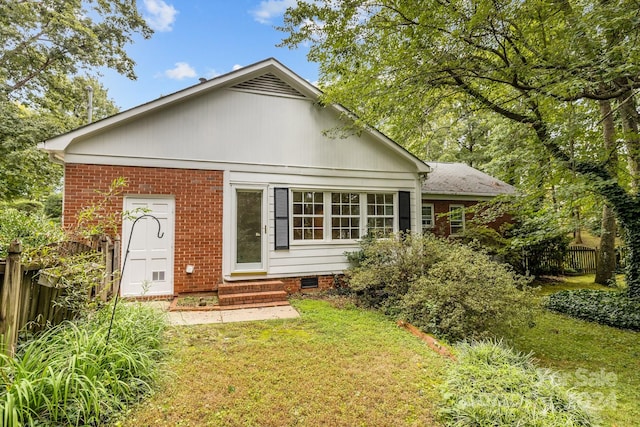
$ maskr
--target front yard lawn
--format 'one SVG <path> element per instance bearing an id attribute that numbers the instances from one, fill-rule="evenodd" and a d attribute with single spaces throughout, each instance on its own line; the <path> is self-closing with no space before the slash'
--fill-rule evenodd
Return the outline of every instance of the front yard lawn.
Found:
<path id="1" fill-rule="evenodd" d="M 290 426 L 294 425 L 369 426 L 414 426 L 437 425 L 436 415 L 439 398 L 437 389 L 447 362 L 428 348 L 425 344 L 381 314 L 354 308 L 336 309 L 330 302 L 308 299 L 292 301 L 302 315 L 300 319 L 171 328 L 168 337 L 168 344 L 172 352 L 167 361 L 169 374 L 153 397 L 133 410 L 123 422 L 123 426 Z"/>

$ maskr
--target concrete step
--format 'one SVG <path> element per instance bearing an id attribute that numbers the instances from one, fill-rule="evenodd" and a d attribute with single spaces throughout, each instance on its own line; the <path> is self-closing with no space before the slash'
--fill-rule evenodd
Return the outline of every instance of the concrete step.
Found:
<path id="1" fill-rule="evenodd" d="M 272 291 L 278 291 L 283 290 L 284 285 L 281 281 L 275 280 L 262 280 L 264 281 L 242 282 L 230 282 L 219 284 L 218 289 L 218 296 L 243 293 L 250 293 Z"/>
<path id="2" fill-rule="evenodd" d="M 219 304 L 221 307 L 233 305 L 263 303 L 279 301 L 287 301 L 287 292 L 283 290 L 277 291 L 246 292 L 222 295 L 219 294 Z"/>

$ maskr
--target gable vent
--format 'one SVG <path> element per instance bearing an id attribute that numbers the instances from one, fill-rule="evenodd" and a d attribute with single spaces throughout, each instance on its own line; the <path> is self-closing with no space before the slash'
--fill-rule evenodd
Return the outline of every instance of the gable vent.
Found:
<path id="1" fill-rule="evenodd" d="M 304 95 L 283 81 L 273 74 L 268 73 L 238 84 L 231 87 L 236 89 L 272 94 L 305 98 Z"/>

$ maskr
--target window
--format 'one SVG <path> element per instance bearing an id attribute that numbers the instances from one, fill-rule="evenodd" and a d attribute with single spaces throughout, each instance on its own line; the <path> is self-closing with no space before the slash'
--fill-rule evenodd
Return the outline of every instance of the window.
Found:
<path id="1" fill-rule="evenodd" d="M 434 205 L 431 203 L 425 203 L 423 200 L 422 205 L 422 230 L 427 231 L 430 229 L 434 228 L 435 224 L 434 217 Z"/>
<path id="2" fill-rule="evenodd" d="M 359 239 L 360 235 L 360 193 L 331 193 L 331 239 L 338 240 Z"/>
<path id="3" fill-rule="evenodd" d="M 287 200 L 282 193 L 288 189 L 280 188 L 274 193 L 276 233 L 277 239 L 283 226 L 290 227 L 293 242 L 342 241 L 346 242 L 356 240 L 369 233 L 379 236 L 385 236 L 395 231 L 397 222 L 403 218 L 397 218 L 396 199 L 395 193 L 379 193 L 369 194 L 364 192 L 344 191 L 290 190 L 289 215 L 290 224 L 287 222 L 286 211 L 281 205 Z M 289 236 L 282 232 L 282 242 L 276 242 L 276 248 L 288 248 L 288 242 Z M 406 209 L 409 223 L 406 227 L 410 227 L 410 211 Z"/>
<path id="4" fill-rule="evenodd" d="M 324 193 L 313 191 L 293 191 L 293 236 L 294 240 L 324 240 Z"/>
<path id="5" fill-rule="evenodd" d="M 367 233 L 378 236 L 383 235 L 387 235 L 393 232 L 394 214 L 394 199 L 393 194 L 385 193 L 379 194 L 367 194 Z"/>
<path id="6" fill-rule="evenodd" d="M 450 234 L 456 234 L 462 232 L 464 229 L 465 216 L 464 213 L 464 205 L 449 205 Z"/>

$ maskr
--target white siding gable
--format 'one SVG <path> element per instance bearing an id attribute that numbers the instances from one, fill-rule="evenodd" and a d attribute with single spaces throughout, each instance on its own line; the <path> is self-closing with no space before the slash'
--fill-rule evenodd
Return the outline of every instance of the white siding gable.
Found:
<path id="1" fill-rule="evenodd" d="M 123 123 L 104 132 L 73 143 L 66 149 L 67 161 L 71 161 L 76 155 L 79 162 L 86 156 L 106 157 L 105 162 L 121 164 L 128 159 L 136 165 L 145 165 L 144 159 L 207 162 L 230 164 L 279 165 L 320 168 L 387 171 L 407 171 L 413 167 L 408 161 L 365 132 L 359 136 L 351 135 L 346 138 L 330 138 L 323 133 L 344 126 L 335 110 L 321 107 L 308 98 L 273 96 L 225 88 L 153 111 L 133 121 Z"/>

